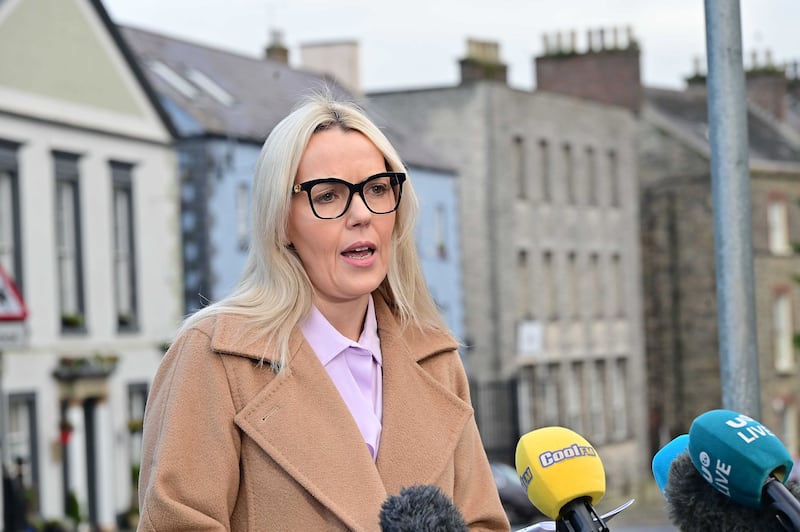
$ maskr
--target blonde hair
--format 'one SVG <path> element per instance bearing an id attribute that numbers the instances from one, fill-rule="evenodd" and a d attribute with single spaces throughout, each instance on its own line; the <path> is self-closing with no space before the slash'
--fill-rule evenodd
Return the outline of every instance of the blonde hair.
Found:
<path id="1" fill-rule="evenodd" d="M 239 283 L 231 295 L 200 310 L 185 320 L 178 335 L 207 316 L 229 313 L 249 318 L 270 344 L 278 347 L 277 360 L 264 353 L 264 358 L 277 372 L 286 366 L 291 330 L 309 313 L 313 298 L 313 287 L 298 257 L 289 247 L 286 229 L 291 197 L 290 193 L 301 158 L 312 135 L 319 131 L 332 128 L 359 132 L 368 138 L 383 155 L 388 171 L 405 171 L 402 161 L 386 137 L 358 106 L 350 102 L 336 101 L 331 95 L 313 95 L 286 117 L 272 130 L 262 148 L 256 168 L 252 190 L 252 238 L 246 265 Z M 443 330 L 447 329 L 427 287 L 417 254 L 414 233 L 418 210 L 418 201 L 410 179 L 404 183 L 402 201 L 398 207 L 392 239 L 392 253 L 387 275 L 376 291 L 386 300 L 403 328 L 430 326 Z"/>

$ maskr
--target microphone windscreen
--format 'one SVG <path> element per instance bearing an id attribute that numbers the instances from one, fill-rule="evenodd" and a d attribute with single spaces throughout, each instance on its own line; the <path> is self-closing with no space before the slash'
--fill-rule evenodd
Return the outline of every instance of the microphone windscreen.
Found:
<path id="1" fill-rule="evenodd" d="M 712 487 L 701 475 L 694 466 L 688 452 L 684 452 L 674 459 L 670 468 L 664 494 L 667 504 L 667 512 L 672 523 L 683 532 L 766 532 L 778 530 L 775 518 L 764 511 L 739 504 Z M 800 495 L 799 489 L 794 495 Z"/>
<path id="2" fill-rule="evenodd" d="M 663 494 L 666 486 L 671 465 L 674 459 L 680 454 L 686 451 L 688 446 L 689 434 L 683 434 L 675 438 L 659 450 L 655 455 L 652 461 L 652 471 L 658 487 Z"/>
<path id="3" fill-rule="evenodd" d="M 738 503 L 755 508 L 760 508 L 762 504 L 762 489 L 767 479 L 771 474 L 784 483 L 793 465 L 792 457 L 780 440 L 762 424 L 742 414 L 728 410 L 712 410 L 697 417 L 691 425 L 689 433 L 689 455 L 696 468 L 709 484 Z"/>
<path id="4" fill-rule="evenodd" d="M 605 472 L 601 461 L 596 451 L 586 439 L 567 428 L 554 426 L 537 429 L 522 436 L 518 442 L 516 450 L 515 465 L 522 484 L 527 489 L 528 497 L 534 506 L 551 519 L 558 519 L 561 509 L 568 503 L 579 498 L 588 497 L 593 505 L 600 501 L 605 493 Z"/>
<path id="5" fill-rule="evenodd" d="M 468 527 L 462 515 L 451 499 L 437 487 L 432 485 L 417 485 L 406 488 L 402 488 L 398 495 L 390 495 L 381 507 L 380 516 L 380 525 L 382 532 L 468 532 Z"/>

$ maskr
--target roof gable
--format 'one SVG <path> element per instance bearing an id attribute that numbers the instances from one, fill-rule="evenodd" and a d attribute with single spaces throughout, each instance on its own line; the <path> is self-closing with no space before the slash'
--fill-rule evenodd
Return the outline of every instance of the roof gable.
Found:
<path id="1" fill-rule="evenodd" d="M 704 91 L 680 91 L 661 89 L 645 89 L 645 99 L 649 112 L 647 116 L 651 119 L 657 118 L 661 126 L 668 127 L 673 134 L 680 137 L 698 153 L 710 156 L 708 137 L 707 97 Z M 748 148 L 751 165 L 756 161 L 768 161 L 781 164 L 794 164 L 800 162 L 800 144 L 797 139 L 788 129 L 752 105 L 749 104 L 747 117 L 748 133 Z"/>
<path id="2" fill-rule="evenodd" d="M 160 101 L 176 128 L 178 136 L 184 138 L 207 137 L 234 138 L 253 143 L 261 144 L 274 126 L 292 110 L 303 97 L 315 92 L 330 91 L 334 96 L 347 100 L 357 100 L 355 96 L 333 78 L 290 66 L 274 60 L 247 56 L 135 28 L 120 26 L 120 32 L 135 55 L 151 86 L 158 92 Z M 364 100 L 358 102 L 385 133 L 407 165 L 441 171 L 450 175 L 454 171 L 441 162 L 440 158 L 409 133 L 403 132 L 401 124 L 386 126 L 374 107 Z"/>
<path id="3" fill-rule="evenodd" d="M 0 4 L 0 108 L 19 114 L 96 129 L 109 130 L 128 135 L 148 137 L 152 140 L 167 141 L 170 137 L 167 124 L 160 117 L 158 109 L 137 76 L 133 62 L 129 62 L 114 33 L 115 29 L 98 1 L 80 0 L 9 0 Z"/>

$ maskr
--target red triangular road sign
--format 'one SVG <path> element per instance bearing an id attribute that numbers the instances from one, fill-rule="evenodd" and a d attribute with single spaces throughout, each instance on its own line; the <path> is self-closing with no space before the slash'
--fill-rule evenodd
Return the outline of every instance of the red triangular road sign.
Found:
<path id="1" fill-rule="evenodd" d="M 27 315 L 27 310 L 23 300 L 14 282 L 6 272 L 0 263 L 0 321 L 21 321 L 25 319 Z"/>

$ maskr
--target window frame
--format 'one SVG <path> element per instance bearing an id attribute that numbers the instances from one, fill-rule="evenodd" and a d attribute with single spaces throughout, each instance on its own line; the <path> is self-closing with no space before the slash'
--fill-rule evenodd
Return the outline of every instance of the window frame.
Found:
<path id="1" fill-rule="evenodd" d="M 110 161 L 110 165 L 112 184 L 112 196 L 111 200 L 113 221 L 112 246 L 112 253 L 114 292 L 114 305 L 118 332 L 131 332 L 139 330 L 139 315 L 137 291 L 137 265 L 136 246 L 135 203 L 133 183 L 133 164 L 116 161 Z M 124 241 L 121 237 L 119 225 L 121 215 L 125 216 L 126 227 L 121 228 L 125 232 Z M 126 258 L 127 267 L 125 272 L 121 274 L 120 267 L 121 256 Z M 125 201 L 126 213 L 120 213 L 118 200 Z M 127 305 L 123 305 L 123 289 L 128 292 Z M 128 286 L 123 288 L 123 283 Z M 130 307 L 125 310 L 124 306 Z"/>
<path id="2" fill-rule="evenodd" d="M 53 151 L 55 191 L 54 190 L 55 210 L 56 252 L 59 292 L 59 315 L 62 334 L 86 333 L 86 315 L 83 267 L 82 220 L 80 194 L 79 155 L 65 152 Z M 63 199 L 61 193 L 68 186 L 70 198 L 66 198 L 71 204 L 68 225 L 61 207 Z M 61 247 L 66 248 L 70 243 L 73 247 L 73 259 L 72 271 L 65 271 L 66 253 Z M 66 292 L 69 288 L 75 292 L 67 297 L 74 298 L 74 308 L 67 308 Z M 71 227 L 72 231 L 71 237 L 72 243 L 62 242 L 66 230 Z M 67 286 L 64 282 L 68 282 L 73 286 Z"/>

